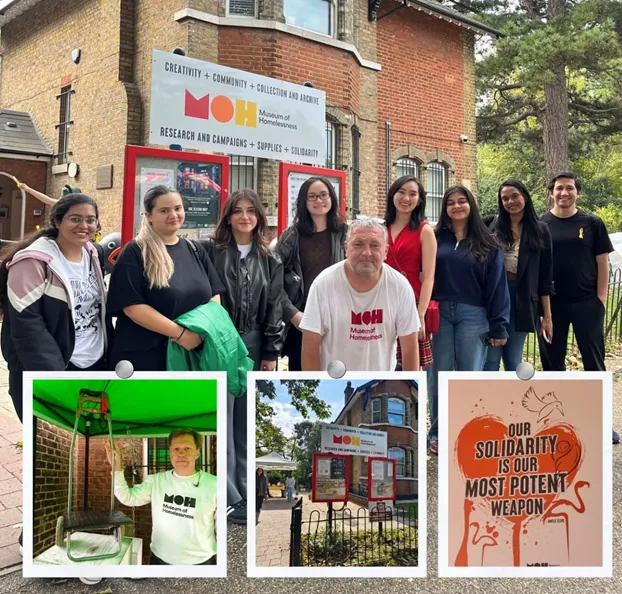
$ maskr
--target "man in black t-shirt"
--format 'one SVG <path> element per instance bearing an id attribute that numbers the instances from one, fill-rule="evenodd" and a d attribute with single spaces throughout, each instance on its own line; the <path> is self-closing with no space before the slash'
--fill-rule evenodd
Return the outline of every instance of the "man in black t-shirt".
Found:
<path id="1" fill-rule="evenodd" d="M 549 226 L 553 243 L 554 283 L 554 293 L 551 297 L 551 308 L 553 327 L 552 343 L 540 336 L 540 350 L 542 363 L 544 371 L 565 371 L 565 360 L 569 327 L 571 323 L 586 371 L 605 371 L 604 323 L 609 277 L 608 254 L 614 250 L 604 222 L 596 215 L 577 209 L 576 202 L 581 190 L 581 182 L 573 173 L 564 172 L 555 176 L 550 183 L 548 189 L 554 201 L 553 209 L 542 216 L 542 220 Z M 614 431 L 613 438 L 615 444 L 620 439 Z"/>

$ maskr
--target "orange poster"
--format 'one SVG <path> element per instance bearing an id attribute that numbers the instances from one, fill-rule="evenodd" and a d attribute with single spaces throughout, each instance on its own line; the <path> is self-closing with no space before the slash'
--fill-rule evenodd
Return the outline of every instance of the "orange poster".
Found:
<path id="1" fill-rule="evenodd" d="M 439 513 L 439 569 L 449 576 L 532 576 L 596 576 L 611 575 L 611 376 L 603 373 L 540 373 L 529 381 L 522 381 L 513 374 L 487 374 L 444 374 L 439 383 L 439 424 L 442 448 L 439 454 L 439 482 L 441 499 Z"/>

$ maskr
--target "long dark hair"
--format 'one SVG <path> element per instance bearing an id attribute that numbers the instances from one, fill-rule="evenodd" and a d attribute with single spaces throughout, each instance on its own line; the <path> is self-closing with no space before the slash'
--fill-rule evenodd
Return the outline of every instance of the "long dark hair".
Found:
<path id="1" fill-rule="evenodd" d="M 97 204 L 92 198 L 84 194 L 78 193 L 71 193 L 63 196 L 53 205 L 50 213 L 48 226 L 29 234 L 20 241 L 9 245 L 0 252 L 0 314 L 2 314 L 4 305 L 7 297 L 8 267 L 16 253 L 27 248 L 38 239 L 42 237 L 47 237 L 53 239 L 57 239 L 59 232 L 58 227 L 64 218 L 72 207 L 85 204 L 93 206 L 98 220 L 99 220 L 99 212 Z"/>
<path id="2" fill-rule="evenodd" d="M 339 211 L 339 199 L 331 182 L 326 178 L 322 176 L 314 176 L 307 179 L 302 185 L 299 191 L 296 206 L 296 211 L 293 225 L 296 227 L 299 233 L 310 237 L 316 231 L 312 217 L 307 208 L 307 196 L 309 188 L 312 184 L 318 181 L 323 183 L 326 187 L 329 193 L 331 201 L 331 207 L 327 215 L 327 228 L 332 233 L 338 232 L 340 227 L 344 222 Z"/>
<path id="3" fill-rule="evenodd" d="M 494 250 L 500 247 L 494 236 L 484 223 L 480 214 L 479 209 L 473 195 L 468 188 L 460 185 L 456 185 L 447 189 L 443 197 L 440 210 L 440 216 L 437 224 L 435 228 L 435 234 L 438 236 L 445 229 L 452 229 L 452 223 L 447 212 L 447 204 L 449 197 L 453 194 L 458 194 L 466 198 L 470 207 L 470 212 L 467 220 L 466 233 L 464 241 L 465 249 L 475 257 L 477 261 L 482 262 L 486 260 Z"/>
<path id="4" fill-rule="evenodd" d="M 417 184 L 419 197 L 419 201 L 415 209 L 412 211 L 409 224 L 410 229 L 417 231 L 425 217 L 426 198 L 427 194 L 422 184 L 416 176 L 405 175 L 399 178 L 392 184 L 388 191 L 387 196 L 385 215 L 385 222 L 387 227 L 390 227 L 395 221 L 397 217 L 397 212 L 394 203 L 394 198 L 397 192 L 407 183 L 412 181 Z"/>
<path id="5" fill-rule="evenodd" d="M 257 220 L 257 224 L 253 230 L 253 242 L 261 252 L 268 253 L 267 243 L 268 244 L 265 234 L 267 227 L 267 219 L 261 202 L 257 193 L 251 189 L 242 189 L 232 193 L 226 201 L 223 208 L 220 219 L 213 236 L 217 246 L 221 248 L 227 248 L 232 240 L 233 234 L 230 219 L 236 205 L 242 199 L 246 199 L 250 201 L 255 209 Z"/>
<path id="6" fill-rule="evenodd" d="M 544 249 L 544 239 L 542 231 L 538 223 L 538 217 L 535 210 L 531 196 L 525 185 L 520 180 L 510 179 L 502 183 L 498 190 L 498 218 L 496 228 L 496 234 L 499 240 L 504 244 L 510 247 L 514 246 L 514 240 L 512 232 L 510 215 L 504 207 L 501 195 L 501 190 L 505 187 L 514 187 L 522 196 L 525 203 L 522 220 L 523 228 L 522 234 L 526 237 L 528 246 L 533 249 Z"/>

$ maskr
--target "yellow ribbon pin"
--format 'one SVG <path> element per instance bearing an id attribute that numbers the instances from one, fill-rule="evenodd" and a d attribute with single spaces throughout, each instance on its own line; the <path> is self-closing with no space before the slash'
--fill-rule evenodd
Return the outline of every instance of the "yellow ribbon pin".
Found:
<path id="1" fill-rule="evenodd" d="M 579 233 L 579 238 L 581 239 L 585 238 L 583 236 L 584 231 L 583 228 L 580 228 Z"/>

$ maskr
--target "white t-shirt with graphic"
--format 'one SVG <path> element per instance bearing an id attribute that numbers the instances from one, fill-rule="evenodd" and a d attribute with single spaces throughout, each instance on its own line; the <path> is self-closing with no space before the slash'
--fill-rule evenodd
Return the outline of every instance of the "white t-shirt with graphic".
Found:
<path id="1" fill-rule="evenodd" d="M 60 258 L 70 281 L 74 300 L 75 347 L 70 362 L 77 367 L 84 369 L 94 365 L 104 355 L 105 341 L 104 330 L 101 316 L 102 302 L 102 296 L 97 280 L 96 271 L 89 253 L 83 247 L 82 260 L 78 263 L 67 260 L 59 249 Z"/>
<path id="2" fill-rule="evenodd" d="M 216 535 L 217 479 L 214 475 L 201 471 L 191 476 L 180 477 L 171 470 L 150 475 L 142 483 L 129 489 L 122 470 L 115 472 L 115 495 L 122 504 L 133 507 L 151 503 L 152 529 L 151 551 L 166 563 L 173 565 L 197 565 L 205 562 L 217 553 Z"/>
<path id="3" fill-rule="evenodd" d="M 405 277 L 384 263 L 379 280 L 373 289 L 367 292 L 355 291 L 347 279 L 344 260 L 324 270 L 315 280 L 311 287 L 299 329 L 314 332 L 323 336 L 320 352 L 321 358 L 321 370 L 325 371 L 332 360 L 341 360 L 349 371 L 394 371 L 397 363 L 397 338 L 419 332 L 420 322 L 413 290 Z"/>

